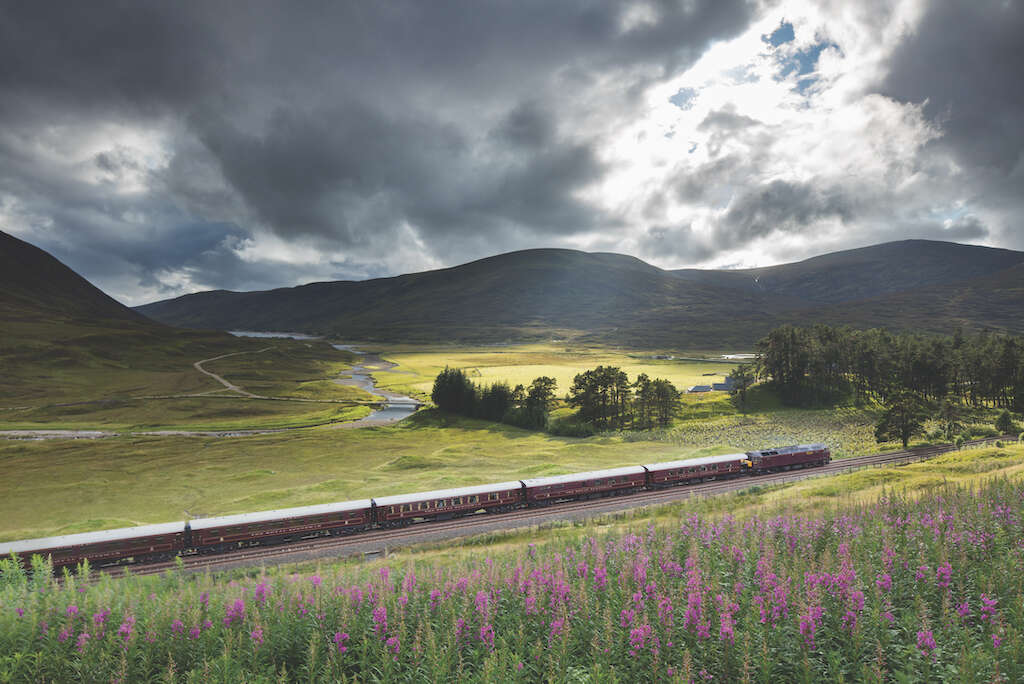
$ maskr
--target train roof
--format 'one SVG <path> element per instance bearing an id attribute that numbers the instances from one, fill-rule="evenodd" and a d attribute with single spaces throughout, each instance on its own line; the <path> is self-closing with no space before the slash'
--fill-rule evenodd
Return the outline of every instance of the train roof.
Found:
<path id="1" fill-rule="evenodd" d="M 643 466 L 630 466 L 604 470 L 585 472 L 522 480 L 523 484 L 528 487 L 545 486 L 608 477 L 613 477 L 621 475 L 630 475 L 643 474 L 646 472 Z"/>
<path id="2" fill-rule="evenodd" d="M 398 505 L 429 500 L 484 494 L 521 489 L 522 485 L 520 481 L 510 481 L 498 483 L 441 490 L 394 495 L 383 497 L 376 497 L 372 500 L 378 506 L 385 506 Z"/>
<path id="3" fill-rule="evenodd" d="M 202 530 L 218 527 L 271 521 L 303 516 L 346 512 L 371 508 L 371 500 L 362 500 L 305 506 L 215 517 L 193 519 L 189 523 L 192 530 Z"/>
<path id="4" fill-rule="evenodd" d="M 826 445 L 822 443 L 794 445 L 789 446 L 756 450 L 746 453 L 753 454 L 762 455 L 768 452 L 773 452 L 777 454 L 789 454 L 797 452 L 820 450 L 827 449 Z"/>
<path id="5" fill-rule="evenodd" d="M 14 552 L 19 553 L 50 550 L 87 544 L 103 543 L 128 539 L 179 533 L 184 532 L 184 521 L 154 524 L 123 528 L 119 528 L 90 532 L 6 542 L 0 542 L 0 557 Z"/>
<path id="6" fill-rule="evenodd" d="M 746 458 L 746 453 L 736 453 L 723 455 L 702 457 L 668 462 L 649 464 L 644 465 L 649 470 L 663 470 L 684 467 L 691 467 L 705 465 L 731 462 L 741 460 Z"/>

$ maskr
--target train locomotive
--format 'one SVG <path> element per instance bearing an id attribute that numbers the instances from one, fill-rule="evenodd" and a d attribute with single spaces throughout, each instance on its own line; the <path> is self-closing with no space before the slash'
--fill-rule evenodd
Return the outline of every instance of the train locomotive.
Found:
<path id="1" fill-rule="evenodd" d="M 521 508 L 553 506 L 572 501 L 648 491 L 706 481 L 758 475 L 786 470 L 827 465 L 831 460 L 831 452 L 825 444 L 809 444 L 698 458 L 520 480 L 476 486 L 267 511 L 0 543 L 0 556 L 14 555 L 28 567 L 32 555 L 49 556 L 55 570 L 75 567 L 87 560 L 94 567 L 166 561 L 179 556 L 224 553 L 243 548 L 280 544 L 321 537 L 343 535 L 478 514 L 504 513 Z"/>

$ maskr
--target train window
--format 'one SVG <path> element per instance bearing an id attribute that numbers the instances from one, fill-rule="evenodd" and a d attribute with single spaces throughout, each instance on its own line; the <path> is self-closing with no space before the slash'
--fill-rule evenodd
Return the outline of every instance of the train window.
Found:
<path id="1" fill-rule="evenodd" d="M 496 493 L 491 493 L 487 496 L 489 501 L 494 501 L 498 499 L 498 494 Z"/>
<path id="2" fill-rule="evenodd" d="M 393 513 L 395 513 L 395 507 L 393 506 L 390 507 L 390 512 Z"/>
<path id="3" fill-rule="evenodd" d="M 462 503 L 462 497 L 458 497 L 453 501 L 455 501 L 455 505 L 461 505 Z"/>
<path id="4" fill-rule="evenodd" d="M 478 503 L 480 498 L 476 495 L 474 495 L 470 497 L 470 503 Z"/>

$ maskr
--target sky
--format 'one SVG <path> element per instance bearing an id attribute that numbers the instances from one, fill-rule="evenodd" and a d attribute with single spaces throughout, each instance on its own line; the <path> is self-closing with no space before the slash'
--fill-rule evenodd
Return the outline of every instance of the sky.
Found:
<path id="1" fill-rule="evenodd" d="M 205 289 L 264 289 L 324 280 L 363 279 L 445 267 L 512 250 L 551 246 L 630 254 L 661 267 L 741 268 L 789 262 L 832 251 L 913 237 L 1024 250 L 1024 98 L 1019 65 L 1024 63 L 1024 0 L 820 0 L 486 1 L 139 2 L 5 3 L 0 7 L 0 229 L 46 249 L 114 297 L 131 306 Z"/>

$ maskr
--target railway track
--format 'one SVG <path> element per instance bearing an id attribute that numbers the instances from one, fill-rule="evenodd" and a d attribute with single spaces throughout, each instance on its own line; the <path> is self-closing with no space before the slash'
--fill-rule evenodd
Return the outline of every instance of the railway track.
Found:
<path id="1" fill-rule="evenodd" d="M 335 558 L 361 554 L 368 556 L 386 554 L 391 549 L 424 542 L 433 542 L 525 527 L 563 520 L 583 520 L 610 513 L 678 501 L 697 496 L 712 496 L 755 486 L 782 484 L 824 475 L 833 475 L 868 467 L 906 464 L 925 460 L 955 450 L 955 445 L 918 448 L 843 459 L 824 466 L 762 475 L 753 480 L 747 477 L 712 481 L 611 497 L 572 502 L 541 508 L 520 509 L 503 514 L 481 514 L 448 520 L 417 524 L 405 527 L 370 531 L 341 537 L 326 537 L 274 546 L 248 548 L 222 554 L 186 557 L 181 559 L 186 572 L 193 572 L 234 568 L 262 564 L 268 561 L 291 562 L 321 558 Z M 129 567 L 132 575 L 158 574 L 176 566 L 176 562 L 163 562 Z M 1007 437 L 971 440 L 965 446 L 985 445 Z M 101 570 L 113 577 L 123 576 L 125 567 L 112 567 Z"/>

